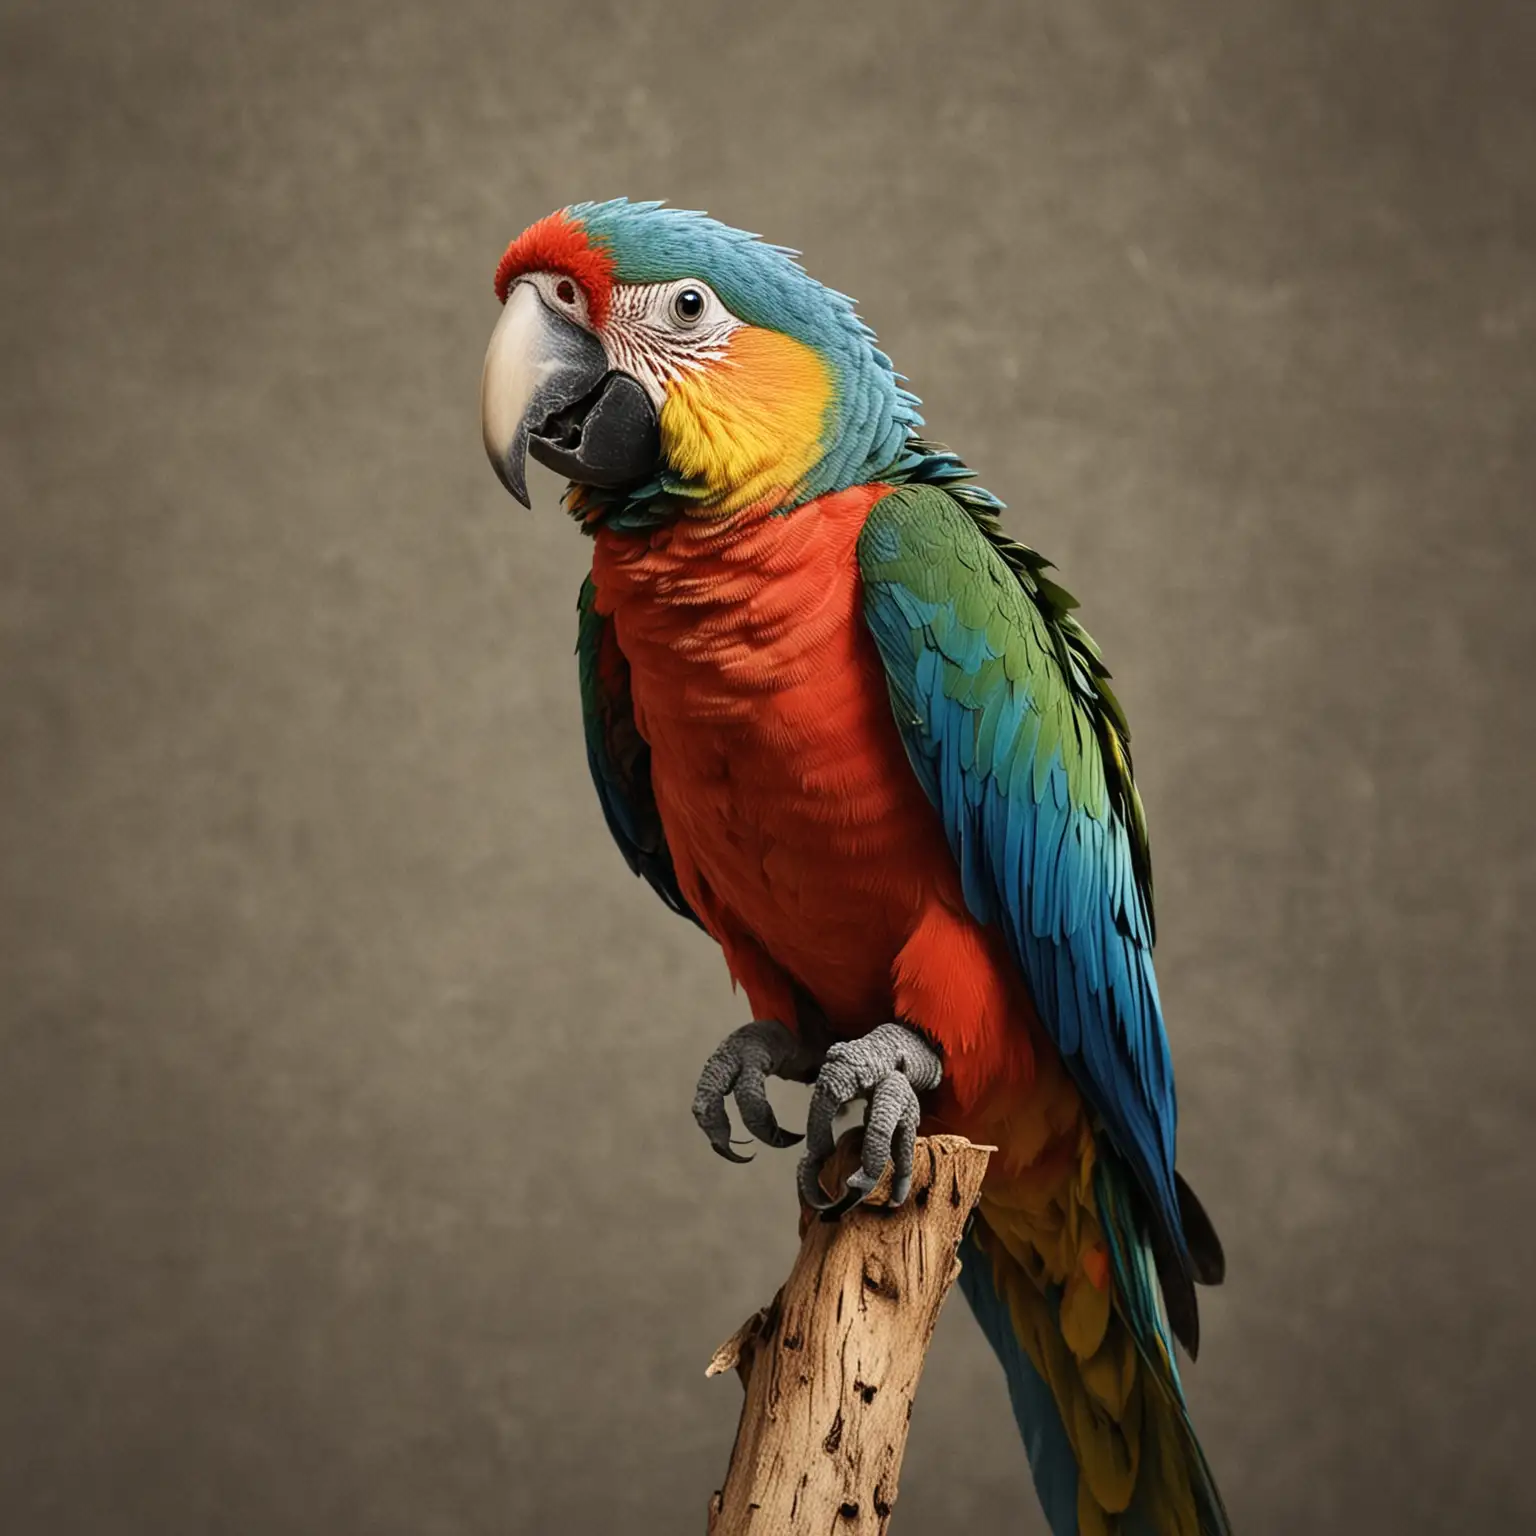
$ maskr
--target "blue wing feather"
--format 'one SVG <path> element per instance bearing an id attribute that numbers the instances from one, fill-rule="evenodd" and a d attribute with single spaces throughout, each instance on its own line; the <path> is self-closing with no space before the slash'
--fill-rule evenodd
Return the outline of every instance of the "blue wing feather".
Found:
<path id="1" fill-rule="evenodd" d="M 966 505 L 936 485 L 904 485 L 874 507 L 859 543 L 866 620 L 882 657 L 909 759 L 941 816 L 961 873 L 967 907 L 979 921 L 1000 923 L 1029 983 L 1043 1023 L 1151 1206 L 1152 1221 L 1188 1287 L 1189 1268 L 1174 1177 L 1176 1109 L 1168 1046 L 1152 970 L 1150 888 L 1139 810 L 1119 736 L 1107 761 L 1104 731 L 1124 726 L 1090 644 L 1069 618 L 1052 629 L 1040 590 L 1030 591 L 1029 569 L 1005 560 Z"/>

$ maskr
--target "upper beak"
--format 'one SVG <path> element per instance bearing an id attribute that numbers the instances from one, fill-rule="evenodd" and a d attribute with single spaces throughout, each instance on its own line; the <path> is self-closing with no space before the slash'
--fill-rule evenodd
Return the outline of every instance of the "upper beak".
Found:
<path id="1" fill-rule="evenodd" d="M 659 454 L 659 425 L 655 409 L 641 385 L 627 374 L 610 370 L 607 355 L 598 337 L 548 308 L 531 282 L 515 284 L 491 337 L 484 364 L 481 394 L 483 436 L 489 458 L 503 484 L 524 507 L 530 505 L 526 482 L 526 456 L 529 451 L 543 463 L 579 483 L 608 486 L 638 483 L 652 476 Z"/>

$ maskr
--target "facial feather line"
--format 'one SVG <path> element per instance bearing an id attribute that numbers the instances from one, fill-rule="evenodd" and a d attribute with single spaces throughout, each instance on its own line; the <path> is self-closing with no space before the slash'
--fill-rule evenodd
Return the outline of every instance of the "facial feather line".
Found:
<path id="1" fill-rule="evenodd" d="M 661 412 L 661 440 L 673 470 L 700 488 L 698 516 L 727 517 L 749 506 L 792 501 L 805 478 L 825 454 L 824 436 L 834 395 L 831 371 L 813 349 L 781 333 L 744 325 L 731 334 L 723 357 L 704 368 L 679 374 L 668 384 Z"/>

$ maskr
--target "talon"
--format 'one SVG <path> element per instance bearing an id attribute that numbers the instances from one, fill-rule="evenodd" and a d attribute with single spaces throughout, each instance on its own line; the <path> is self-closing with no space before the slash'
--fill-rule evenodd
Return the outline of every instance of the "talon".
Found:
<path id="1" fill-rule="evenodd" d="M 800 1161 L 797 1171 L 797 1177 L 801 1199 L 810 1208 L 824 1212 L 831 1209 L 837 1202 L 834 1198 L 827 1195 L 820 1182 L 820 1173 L 825 1162 L 825 1158 L 817 1158 L 808 1153 Z"/>
<path id="2" fill-rule="evenodd" d="M 846 1181 L 844 1194 L 824 1213 L 824 1219 L 835 1219 L 867 1199 L 879 1182 L 879 1174 L 872 1178 L 861 1168 L 850 1175 Z"/>
<path id="3" fill-rule="evenodd" d="M 849 1211 L 864 1201 L 865 1193 L 855 1189 L 849 1189 L 843 1195 L 820 1210 L 819 1219 L 825 1222 L 833 1222 L 838 1220 Z"/>
<path id="4" fill-rule="evenodd" d="M 699 1121 L 705 1135 L 710 1139 L 710 1145 L 729 1163 L 751 1163 L 751 1157 L 743 1157 L 735 1148 L 741 1146 L 751 1146 L 750 1141 L 738 1141 L 731 1139 L 731 1122 L 725 1114 L 725 1101 L 721 1100 L 719 1108 L 719 1119 L 705 1126 Z"/>
<path id="5" fill-rule="evenodd" d="M 867 1198 L 879 1182 L 888 1163 L 893 1168 L 889 1205 L 901 1206 L 910 1194 L 916 1133 L 922 1112 L 917 1091 L 933 1089 L 942 1081 L 942 1060 L 925 1039 L 903 1025 L 889 1022 L 856 1041 L 841 1042 L 831 1048 L 816 1083 L 807 1123 L 806 1151 L 798 1174 L 802 1200 L 832 1220 Z M 847 1104 L 862 1096 L 867 1102 L 861 1165 L 847 1180 L 844 1193 L 835 1198 L 826 1197 L 818 1178 L 834 1147 L 833 1127 L 837 1116 Z"/>
<path id="6" fill-rule="evenodd" d="M 779 1125 L 766 1093 L 764 1074 L 754 1063 L 748 1063 L 736 1085 L 734 1096 L 744 1125 L 756 1139 L 776 1148 L 784 1148 L 795 1144 L 804 1139 L 798 1134 L 786 1131 Z"/>
<path id="7" fill-rule="evenodd" d="M 753 1158 L 733 1151 L 733 1145 L 750 1145 L 750 1140 L 733 1143 L 726 1099 L 734 1096 L 745 1129 L 760 1142 L 779 1148 L 793 1145 L 803 1138 L 780 1127 L 766 1093 L 766 1077 L 799 1074 L 806 1070 L 808 1053 L 791 1031 L 776 1020 L 758 1020 L 732 1032 L 711 1055 L 699 1077 L 693 1104 L 693 1115 L 717 1154 L 734 1163 L 749 1163 Z"/>

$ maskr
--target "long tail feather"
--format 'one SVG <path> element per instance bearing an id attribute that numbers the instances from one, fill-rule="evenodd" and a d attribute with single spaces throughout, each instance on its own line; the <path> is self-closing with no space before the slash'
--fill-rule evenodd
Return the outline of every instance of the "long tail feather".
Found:
<path id="1" fill-rule="evenodd" d="M 1059 1287 L 1041 1288 L 978 1217 L 961 1246 L 961 1288 L 1005 1372 L 1012 1407 L 1030 1463 L 1036 1490 L 1053 1536 L 1231 1536 L 1229 1523 L 1212 1475 L 1187 1414 L 1148 1238 L 1140 1228 L 1129 1242 L 1122 1221 L 1130 1207 L 1119 1204 L 1119 1169 L 1101 1167 L 1096 1183 L 1109 1244 L 1119 1314 L 1134 1340 L 1136 1385 L 1120 1409 L 1120 1431 L 1131 1443 L 1134 1483 L 1104 1505 L 1102 1461 L 1097 1476 L 1081 1466 L 1073 1440 L 1086 1447 L 1084 1414 L 1095 1416 L 1092 1387 L 1087 1392 L 1068 1351 L 1060 1342 L 1038 1363 L 1025 1339 L 1042 1324 L 1054 1332 L 1061 1328 Z"/>
<path id="2" fill-rule="evenodd" d="M 1209 1215 L 1182 1175 L 1175 1171 L 1174 1179 L 1181 1220 L 1196 1282 L 1206 1286 L 1219 1286 L 1225 1279 L 1225 1257 L 1221 1242 Z"/>
<path id="3" fill-rule="evenodd" d="M 962 1266 L 959 1284 L 976 1318 L 1003 1367 L 1014 1415 L 1024 1442 L 1038 1496 L 1053 1536 L 1078 1536 L 1078 1465 L 1050 1387 L 1034 1366 L 1015 1332 L 1008 1302 L 999 1292 L 992 1258 L 979 1245 L 974 1224 L 959 1248 Z"/>
<path id="4" fill-rule="evenodd" d="M 1148 1475 L 1128 1515 L 1127 1531 L 1159 1532 L 1158 1523 L 1136 1525 L 1135 1518 L 1148 1519 L 1148 1496 L 1157 1505 L 1182 1504 L 1186 1488 L 1194 1504 L 1200 1536 L 1230 1536 L 1230 1522 L 1212 1472 L 1189 1417 L 1166 1314 L 1161 1304 L 1150 1234 L 1135 1197 L 1135 1177 L 1110 1148 L 1101 1145 L 1094 1171 L 1094 1190 L 1100 1224 L 1108 1242 L 1118 1306 L 1130 1329 L 1148 1379 L 1149 1403 L 1146 1425 L 1153 1444 L 1143 1446 Z M 1180 1190 L 1200 1219 L 1199 1246 L 1211 1271 L 1225 1269 L 1219 1244 L 1211 1224 L 1186 1184 Z"/>

